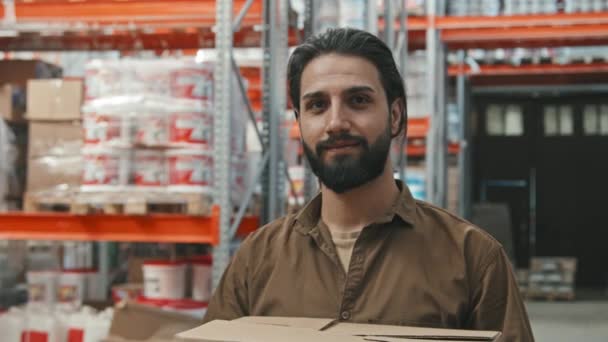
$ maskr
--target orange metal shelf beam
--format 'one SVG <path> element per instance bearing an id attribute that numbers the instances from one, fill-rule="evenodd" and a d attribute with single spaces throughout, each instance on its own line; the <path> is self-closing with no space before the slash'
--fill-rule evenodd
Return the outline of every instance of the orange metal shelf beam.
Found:
<path id="1" fill-rule="evenodd" d="M 470 48 L 487 48 L 557 46 L 567 46 L 596 45 L 608 44 L 608 12 L 586 13 L 567 14 L 503 16 L 491 17 L 436 17 L 436 27 L 441 30 L 441 38 L 451 49 Z"/>
<path id="2" fill-rule="evenodd" d="M 608 73 L 608 63 L 602 62 L 598 63 L 580 64 L 529 64 L 517 66 L 509 65 L 481 65 L 479 72 L 474 72 L 468 65 L 464 66 L 453 65 L 448 68 L 448 74 L 451 76 L 457 76 L 463 74 L 473 76 L 488 76 L 511 75 L 546 75 L 583 74 Z"/>
<path id="3" fill-rule="evenodd" d="M 219 219 L 217 214 L 207 217 L 176 215 L 154 215 L 142 216 L 120 215 L 82 215 L 43 213 L 2 213 L 0 217 L 0 239 L 59 240 L 103 241 L 201 243 L 216 245 L 219 241 L 218 226 Z M 259 227 L 258 217 L 244 217 L 239 230 L 239 235 L 246 235 Z"/>
<path id="4" fill-rule="evenodd" d="M 608 12 L 594 12 L 592 13 L 571 13 L 549 14 L 508 15 L 494 16 L 445 16 L 436 18 L 436 27 L 439 29 L 472 29 L 495 28 L 508 28 L 523 27 L 530 28 L 552 26 L 556 27 L 560 26 L 564 27 L 578 25 L 608 24 Z"/>
<path id="5" fill-rule="evenodd" d="M 424 157 L 426 154 L 426 146 L 424 145 L 408 145 L 406 148 L 408 157 Z M 449 143 L 448 146 L 448 154 L 450 154 L 454 155 L 459 153 L 460 152 L 460 148 L 459 144 L 455 143 Z"/>
<path id="6" fill-rule="evenodd" d="M 15 6 L 15 14 L 18 22 L 67 22 L 94 23 L 102 25 L 111 25 L 129 23 L 141 24 L 178 23 L 185 21 L 195 22 L 202 26 L 215 24 L 215 8 L 216 0 L 173 0 L 169 1 L 149 0 L 114 1 L 110 0 L 50 1 L 39 1 L 16 1 Z M 243 24 L 259 24 L 262 20 L 262 0 L 257 0 L 252 5 L 244 19 Z M 234 0 L 234 14 L 237 14 L 245 3 L 245 0 Z M 4 17 L 4 8 L 0 5 L 0 16 Z"/>

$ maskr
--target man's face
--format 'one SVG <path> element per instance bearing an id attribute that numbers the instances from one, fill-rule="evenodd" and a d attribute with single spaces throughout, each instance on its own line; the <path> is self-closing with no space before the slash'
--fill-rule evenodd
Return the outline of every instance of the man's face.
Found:
<path id="1" fill-rule="evenodd" d="M 389 108 L 384 90 L 376 67 L 365 59 L 360 57 L 329 54 L 315 58 L 304 68 L 301 79 L 299 122 L 305 153 L 313 171 L 326 187 L 337 193 L 343 193 L 360 186 L 380 176 L 386 167 L 392 134 L 397 132 L 401 106 L 397 101 Z"/>

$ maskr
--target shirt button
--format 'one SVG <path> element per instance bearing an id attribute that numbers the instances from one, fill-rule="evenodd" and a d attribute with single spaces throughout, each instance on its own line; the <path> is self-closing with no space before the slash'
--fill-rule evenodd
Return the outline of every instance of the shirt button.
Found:
<path id="1" fill-rule="evenodd" d="M 344 320 L 346 320 L 350 319 L 351 315 L 350 311 L 343 311 L 341 314 L 341 318 Z"/>

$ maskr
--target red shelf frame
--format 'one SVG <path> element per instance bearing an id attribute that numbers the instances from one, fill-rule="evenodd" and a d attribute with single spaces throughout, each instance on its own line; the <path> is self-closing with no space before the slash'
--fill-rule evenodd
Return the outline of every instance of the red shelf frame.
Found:
<path id="1" fill-rule="evenodd" d="M 598 13 L 585 13 L 505 16 L 487 17 L 437 17 L 435 24 L 437 29 L 441 30 L 441 37 L 450 49 L 483 48 L 532 47 L 603 45 L 608 44 L 608 11 Z"/>
<path id="2" fill-rule="evenodd" d="M 145 216 L 127 215 L 105 215 L 101 214 L 85 215 L 78 215 L 59 213 L 6 213 L 0 214 L 0 239 L 23 240 L 68 240 L 91 241 L 159 242 L 172 243 L 200 243 L 217 245 L 219 241 L 219 210 L 214 208 L 212 215 L 207 217 L 166 214 L 154 214 Z M 252 216 L 247 216 L 242 220 L 237 236 L 245 236 L 259 228 L 259 218 Z"/>
<path id="3" fill-rule="evenodd" d="M 547 85 L 580 84 L 604 83 L 608 77 L 608 63 L 604 62 L 595 62 L 590 64 L 583 63 L 563 64 L 527 64 L 518 66 L 510 65 L 480 65 L 479 70 L 473 70 L 467 65 L 456 65 L 448 67 L 448 72 L 449 76 L 456 76 L 463 74 L 470 78 L 474 85 L 483 85 L 487 86 L 498 85 Z"/>
<path id="4" fill-rule="evenodd" d="M 30 1 L 16 1 L 15 8 L 17 23 L 30 25 L 39 24 L 49 26 L 48 32 L 30 32 L 14 36 L 0 37 L 0 51 L 112 50 L 152 50 L 213 48 L 215 43 L 215 35 L 212 28 L 215 23 L 215 0 L 83 0 L 76 1 L 62 0 L 32 0 Z M 261 43 L 261 33 L 258 27 L 263 21 L 261 0 L 255 0 L 243 19 L 240 30 L 234 34 L 234 43 L 236 47 L 259 47 Z M 289 45 L 295 45 L 298 41 L 296 29 L 290 29 L 288 41 Z M 234 16 L 238 14 L 246 0 L 234 0 Z M 0 18 L 4 17 L 4 8 L 0 3 Z"/>

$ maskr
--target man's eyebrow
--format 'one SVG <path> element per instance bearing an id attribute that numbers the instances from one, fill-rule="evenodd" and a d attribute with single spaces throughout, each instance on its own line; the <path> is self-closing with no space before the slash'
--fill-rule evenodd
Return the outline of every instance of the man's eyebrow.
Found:
<path id="1" fill-rule="evenodd" d="M 315 98 L 323 96 L 323 92 L 321 91 L 317 91 L 309 93 L 308 93 L 302 96 L 302 100 L 304 100 L 310 98 Z"/>
<path id="2" fill-rule="evenodd" d="M 370 92 L 374 93 L 375 91 L 372 87 L 363 85 L 361 86 L 357 86 L 351 87 L 343 91 L 343 93 L 347 94 L 351 94 L 361 92 Z"/>
<path id="3" fill-rule="evenodd" d="M 351 94 L 359 92 L 376 92 L 373 88 L 369 86 L 362 85 L 360 86 L 354 86 L 347 89 L 342 92 L 346 94 Z M 324 91 L 314 91 L 316 92 L 311 92 L 303 95 L 301 100 L 305 100 L 310 98 L 314 98 L 321 97 L 324 95 Z"/>

